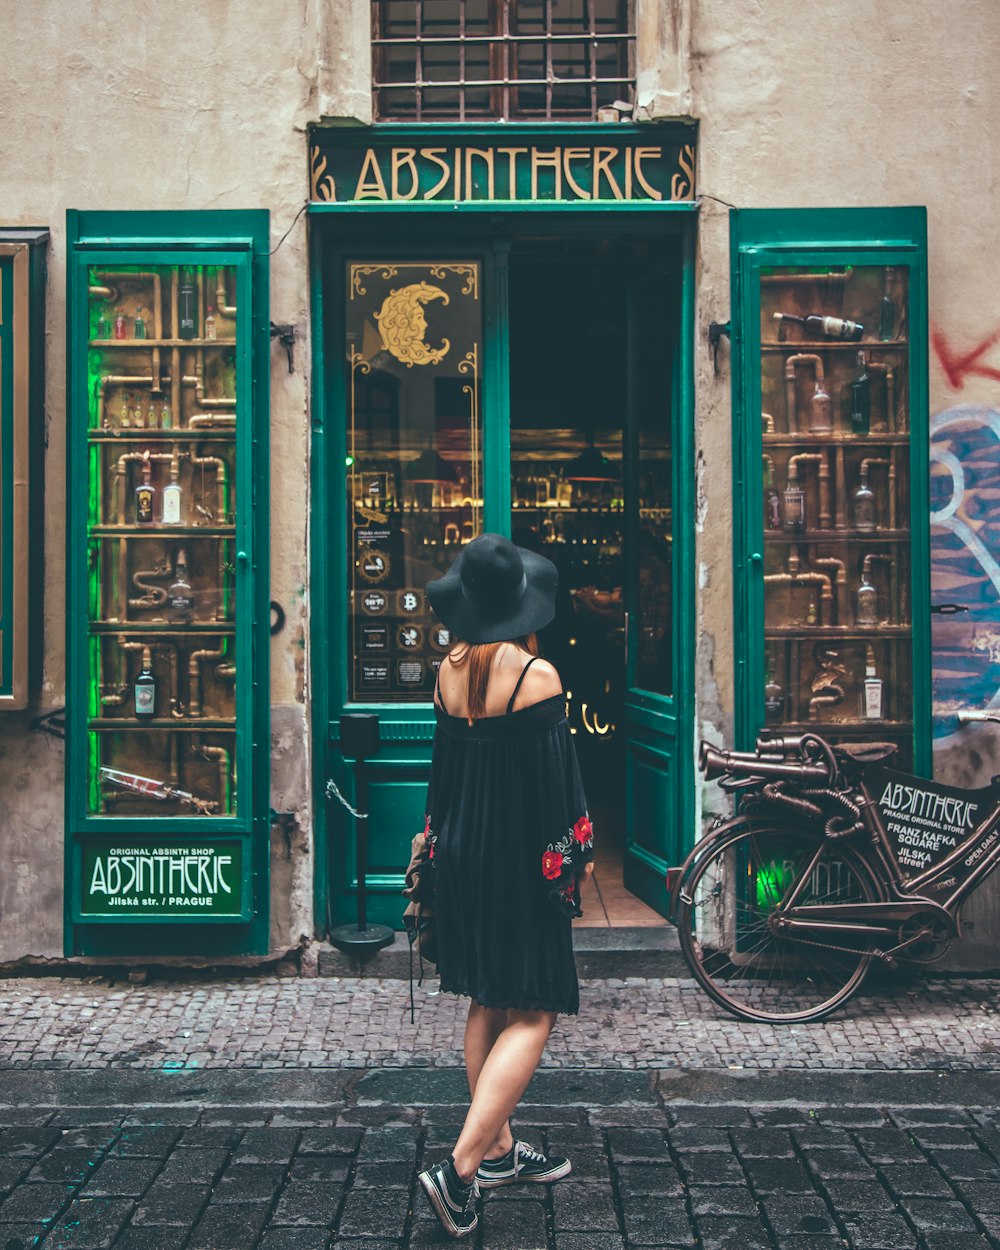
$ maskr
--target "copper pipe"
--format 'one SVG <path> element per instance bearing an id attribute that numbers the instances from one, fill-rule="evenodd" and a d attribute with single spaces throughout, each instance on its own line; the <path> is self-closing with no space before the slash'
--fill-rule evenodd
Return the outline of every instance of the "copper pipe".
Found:
<path id="1" fill-rule="evenodd" d="M 892 366 L 886 363 L 869 360 L 867 364 L 868 370 L 878 372 L 884 376 L 885 394 L 885 427 L 888 432 L 893 432 L 895 427 L 895 408 L 894 375 Z"/>
<path id="2" fill-rule="evenodd" d="M 826 574 L 820 573 L 796 571 L 776 574 L 765 574 L 763 580 L 765 585 L 814 586 L 820 587 L 821 612 L 821 624 L 829 624 L 834 600 L 831 579 Z"/>
<path id="3" fill-rule="evenodd" d="M 221 643 L 217 650 L 205 649 L 196 650 L 190 654 L 188 664 L 189 688 L 189 715 L 193 717 L 199 717 L 203 715 L 203 679 L 201 663 L 206 660 L 214 659 L 223 660 L 226 654 L 225 644 Z"/>
<path id="4" fill-rule="evenodd" d="M 225 270 L 219 266 L 216 275 L 216 309 L 217 313 L 235 319 L 237 312 L 237 306 L 225 304 L 226 295 Z"/>
<path id="5" fill-rule="evenodd" d="M 818 709 L 823 706 L 836 706 L 843 701 L 845 691 L 840 686 L 831 686 L 828 693 L 815 695 L 810 698 L 808 706 L 809 710 L 809 721 L 818 721 Z"/>
<path id="6" fill-rule="evenodd" d="M 775 431 L 775 426 L 774 417 L 770 414 L 765 412 L 761 412 L 763 433 L 773 434 Z"/>
<path id="7" fill-rule="evenodd" d="M 88 288 L 88 294 L 92 297 L 104 299 L 107 303 L 118 298 L 120 293 L 116 287 L 91 285 Z"/>
<path id="8" fill-rule="evenodd" d="M 102 280 L 112 279 L 133 281 L 138 279 L 152 280 L 154 288 L 153 313 L 153 339 L 158 340 L 163 339 L 162 314 L 162 298 L 161 275 L 156 271 L 129 273 L 116 273 L 108 271 L 96 274 Z M 152 388 L 154 393 L 161 393 L 160 378 L 161 360 L 159 347 L 155 346 L 151 348 Z M 115 297 L 120 293 L 113 288 L 97 288 L 91 287 L 91 294 L 106 290 L 115 290 Z"/>
<path id="9" fill-rule="evenodd" d="M 236 666 L 233 662 L 229 664 L 221 664 L 217 666 L 214 671 L 217 680 L 224 681 L 235 681 L 237 672 Z"/>
<path id="10" fill-rule="evenodd" d="M 218 746 L 208 746 L 193 742 L 190 749 L 192 754 L 200 756 L 205 759 L 215 759 L 218 763 L 219 787 L 219 806 L 229 809 L 228 795 L 230 771 L 229 755 L 225 748 Z"/>
<path id="11" fill-rule="evenodd" d="M 796 402 L 796 372 L 798 365 L 810 361 L 813 365 L 816 382 L 825 382 L 824 366 L 821 357 L 814 353 L 795 353 L 787 358 L 785 365 L 786 399 L 786 413 L 787 433 L 793 433 L 798 432 L 798 426 Z"/>
<path id="12" fill-rule="evenodd" d="M 870 480 L 870 467 L 886 467 L 888 471 L 887 476 L 887 486 L 889 497 L 889 530 L 896 530 L 896 509 L 895 494 L 896 476 L 895 467 L 892 461 L 886 458 L 867 458 L 862 460 L 860 470 L 862 480 Z"/>
<path id="13" fill-rule="evenodd" d="M 845 282 L 846 274 L 815 273 L 796 273 L 784 273 L 762 274 L 759 279 L 761 285 L 781 285 L 805 283 L 809 283 L 821 286 L 830 286 L 841 285 Z"/>
<path id="14" fill-rule="evenodd" d="M 140 598 L 128 598 L 128 604 L 129 608 L 139 608 L 156 607 L 165 603 L 168 597 L 167 590 L 161 587 L 147 584 L 142 578 L 161 577 L 170 575 L 171 571 L 169 564 L 163 563 L 147 570 L 140 570 L 132 574 L 132 581 L 137 587 L 145 592 L 144 596 Z"/>
<path id="15" fill-rule="evenodd" d="M 848 616 L 847 597 L 847 579 L 845 561 L 836 558 L 815 556 L 810 560 L 813 568 L 825 567 L 833 570 L 836 589 L 836 625 L 846 624 Z"/>
<path id="16" fill-rule="evenodd" d="M 181 386 L 172 383 L 171 390 L 171 420 L 174 428 L 182 428 L 182 393 Z M 181 366 L 180 347 L 174 346 L 171 350 L 171 380 L 181 376 Z M 176 289 L 173 295 L 176 296 Z"/>
<path id="17" fill-rule="evenodd" d="M 818 467 L 818 529 L 831 529 L 830 494 L 830 479 L 829 464 L 825 453 L 799 453 L 789 458 L 788 471 L 798 479 L 798 464 L 803 463 L 815 463 Z"/>
<path id="18" fill-rule="evenodd" d="M 215 428 L 226 428 L 234 426 L 236 421 L 236 414 L 214 413 L 199 413 L 193 415 L 188 422 L 188 428 L 197 429 L 204 427 Z"/>
<path id="19" fill-rule="evenodd" d="M 217 489 L 217 513 L 221 518 L 226 515 L 226 464 L 221 458 L 214 456 L 201 456 L 192 451 L 190 458 L 192 466 L 215 466 Z"/>
<path id="20" fill-rule="evenodd" d="M 237 402 L 235 397 L 225 397 L 209 398 L 205 396 L 204 381 L 204 350 L 199 350 L 196 357 L 196 372 L 194 376 L 188 375 L 182 376 L 182 385 L 194 388 L 198 405 L 203 408 L 235 408 Z"/>

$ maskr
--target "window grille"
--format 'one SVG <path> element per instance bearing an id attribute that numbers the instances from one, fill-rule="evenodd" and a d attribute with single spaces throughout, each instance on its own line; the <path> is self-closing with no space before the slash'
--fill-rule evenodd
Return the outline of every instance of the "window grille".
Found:
<path id="1" fill-rule="evenodd" d="M 634 83 L 634 35 L 631 16 L 633 0 L 372 0 L 372 28 L 375 117 L 382 121 L 569 120 L 595 119 L 599 108 L 623 101 L 632 104 Z"/>

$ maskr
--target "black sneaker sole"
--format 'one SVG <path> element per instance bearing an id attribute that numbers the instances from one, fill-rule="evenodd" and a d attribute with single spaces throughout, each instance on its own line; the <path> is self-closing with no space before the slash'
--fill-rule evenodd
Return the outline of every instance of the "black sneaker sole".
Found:
<path id="1" fill-rule="evenodd" d="M 562 1165 L 543 1174 L 526 1175 L 523 1171 L 517 1175 L 506 1176 L 501 1178 L 491 1178 L 479 1172 L 476 1177 L 480 1189 L 489 1189 L 523 1183 L 553 1183 L 569 1175 L 572 1170 L 571 1160 L 566 1159 Z"/>
<path id="2" fill-rule="evenodd" d="M 444 1202 L 437 1186 L 434 1182 L 429 1172 L 420 1172 L 418 1176 L 418 1180 L 442 1226 L 451 1237 L 456 1239 L 465 1236 L 474 1231 L 478 1224 L 478 1215 L 474 1215 L 471 1223 L 464 1227 L 456 1224 L 448 1207 Z"/>

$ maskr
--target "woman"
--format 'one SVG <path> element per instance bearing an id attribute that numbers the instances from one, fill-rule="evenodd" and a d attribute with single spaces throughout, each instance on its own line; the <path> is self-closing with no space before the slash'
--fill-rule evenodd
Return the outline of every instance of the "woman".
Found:
<path id="1" fill-rule="evenodd" d="M 441 990 L 470 997 L 464 1054 L 472 1100 L 462 1131 L 449 1157 L 418 1177 L 444 1229 L 455 1238 L 471 1233 L 479 1222 L 474 1205 L 479 1189 L 523 1182 L 553 1182 L 571 1172 L 569 1159 L 549 1158 L 513 1137 L 508 1120 L 534 1073 L 558 1013 L 578 1013 L 579 995 L 572 945 L 571 919 L 580 914 L 580 883 L 593 867 L 593 839 L 559 677 L 552 665 L 539 657 L 535 633 L 553 619 L 558 572 L 550 561 L 491 533 L 469 542 L 447 574 L 426 587 L 432 607 L 456 641 L 441 666 L 435 693 L 437 719 L 425 833 L 433 863 L 434 905 Z"/>

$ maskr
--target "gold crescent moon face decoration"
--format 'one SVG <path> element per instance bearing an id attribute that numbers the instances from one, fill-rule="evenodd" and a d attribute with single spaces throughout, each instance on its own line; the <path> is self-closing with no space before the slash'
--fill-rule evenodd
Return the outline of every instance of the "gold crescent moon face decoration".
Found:
<path id="1" fill-rule="evenodd" d="M 448 294 L 442 289 L 426 282 L 420 282 L 390 291 L 375 319 L 378 325 L 383 345 L 394 357 L 409 367 L 416 365 L 437 365 L 450 350 L 450 340 L 443 338 L 440 346 L 434 349 L 424 340 L 428 326 L 422 307 L 433 300 L 441 300 L 447 305 L 450 301 Z"/>

